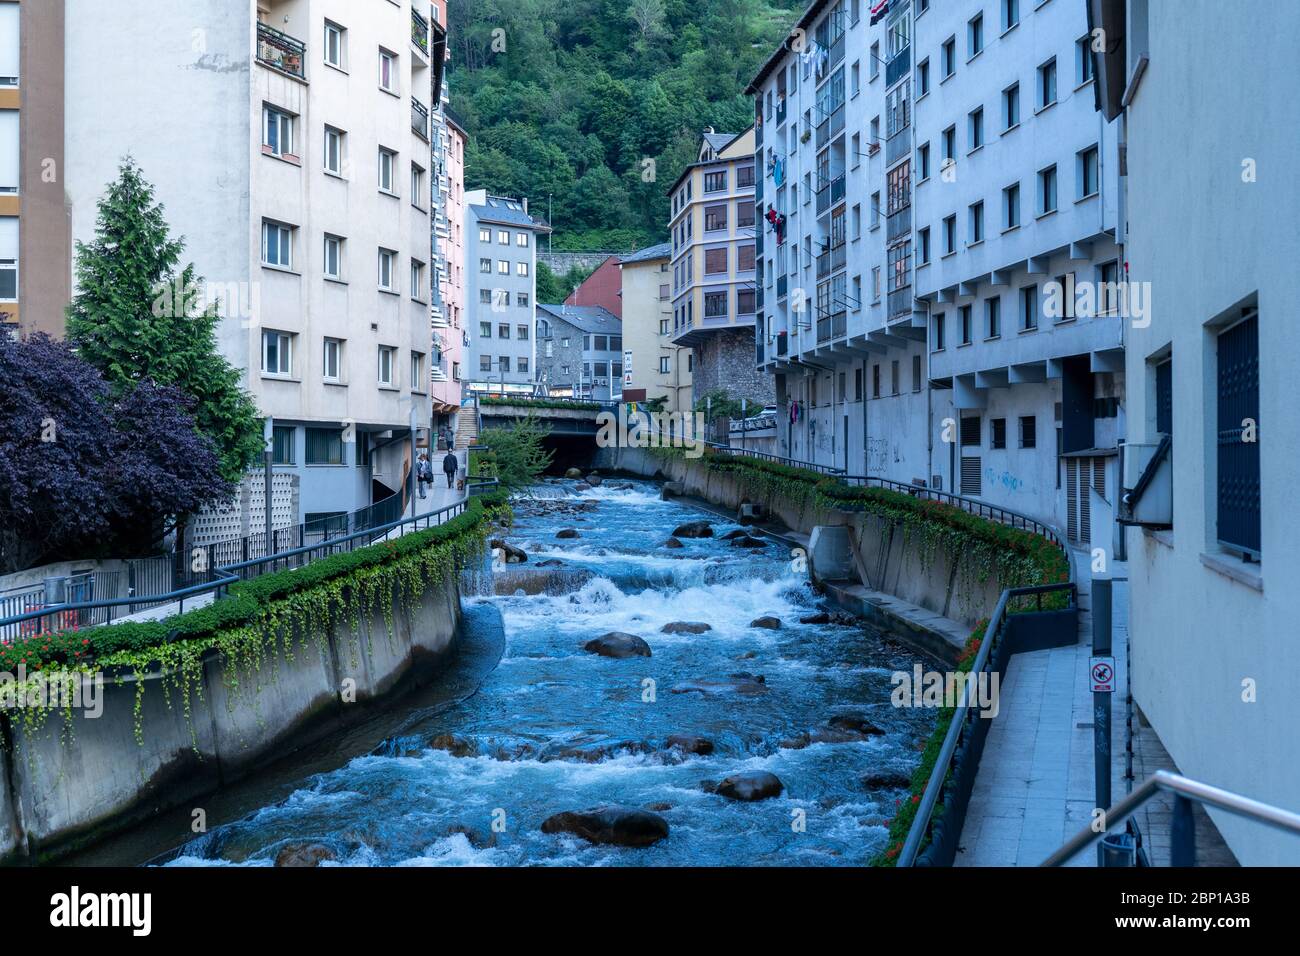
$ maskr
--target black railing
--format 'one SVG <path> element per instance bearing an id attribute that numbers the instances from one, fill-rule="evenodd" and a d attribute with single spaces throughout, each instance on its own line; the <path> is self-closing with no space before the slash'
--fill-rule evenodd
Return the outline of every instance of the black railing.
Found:
<path id="1" fill-rule="evenodd" d="M 305 79 L 305 63 L 306 45 L 301 41 L 266 24 L 259 22 L 257 26 L 257 57 L 258 61 L 281 72 L 301 79 Z"/>
<path id="2" fill-rule="evenodd" d="M 833 477 L 843 477 L 843 470 L 830 466 L 785 457 L 757 451 L 745 448 L 735 448 L 714 442 L 704 443 L 712 448 L 716 454 L 730 454 L 738 456 L 757 459 L 814 472 Z"/>
<path id="3" fill-rule="evenodd" d="M 842 337 L 846 334 L 846 311 L 842 309 L 836 312 L 820 314 L 817 323 L 817 340 L 819 345 L 829 342 Z"/>
<path id="4" fill-rule="evenodd" d="M 429 126 L 429 109 L 419 100 L 412 96 L 412 117 L 411 121 L 412 129 L 423 139 L 428 141 L 430 137 Z"/>
<path id="5" fill-rule="evenodd" d="M 413 7 L 411 11 L 411 38 L 414 45 L 427 56 L 430 54 L 429 37 L 430 22 Z"/>

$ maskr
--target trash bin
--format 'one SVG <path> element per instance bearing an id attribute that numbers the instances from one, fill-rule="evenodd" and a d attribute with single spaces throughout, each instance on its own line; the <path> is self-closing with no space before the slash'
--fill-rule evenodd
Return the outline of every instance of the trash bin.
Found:
<path id="1" fill-rule="evenodd" d="M 1129 832 L 1107 833 L 1101 841 L 1099 849 L 1099 865 L 1105 867 L 1137 867 L 1137 859 L 1138 843 L 1135 836 Z"/>

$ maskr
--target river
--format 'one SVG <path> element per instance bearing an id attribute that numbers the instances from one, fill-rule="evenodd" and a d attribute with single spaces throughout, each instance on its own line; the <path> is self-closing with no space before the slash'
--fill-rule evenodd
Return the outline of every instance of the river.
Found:
<path id="1" fill-rule="evenodd" d="M 880 849 L 902 790 L 863 784 L 869 774 L 911 775 L 934 713 L 892 708 L 890 674 L 924 659 L 862 625 L 799 624 L 820 609 L 797 554 L 772 538 L 765 548 L 738 548 L 720 537 L 740 526 L 679 502 L 662 502 L 654 483 L 613 481 L 576 493 L 571 482 L 545 481 L 534 500 L 519 500 L 509 542 L 528 551 L 528 572 L 544 561 L 558 561 L 573 572 L 553 574 L 552 593 L 465 597 L 471 611 L 499 610 L 506 635 L 501 659 L 472 696 L 403 725 L 369 753 L 298 780 L 290 793 L 186 844 L 165 865 L 270 865 L 287 845 L 322 844 L 335 864 L 367 865 L 862 865 Z M 612 803 L 656 810 L 670 826 L 669 837 L 645 849 L 593 845 L 571 835 L 542 833 L 541 822 L 554 813 Z M 785 786 L 781 796 L 756 802 L 735 802 L 701 787 L 737 772 L 773 772 Z M 864 717 L 885 733 L 842 742 L 788 746 L 837 715 Z M 609 631 L 629 632 L 647 640 L 653 656 L 617 660 L 585 652 L 583 643 Z M 757 694 L 673 692 L 689 681 L 725 681 L 737 672 L 763 678 Z M 693 520 L 712 520 L 716 537 L 684 540 L 680 550 L 663 547 L 675 526 Z M 714 744 L 704 757 L 664 747 L 673 734 L 697 735 Z M 703 634 L 661 632 L 671 621 L 709 624 Z M 776 631 L 749 626 L 750 621 L 771 614 L 783 623 Z M 559 540 L 558 531 L 572 528 L 580 537 Z"/>

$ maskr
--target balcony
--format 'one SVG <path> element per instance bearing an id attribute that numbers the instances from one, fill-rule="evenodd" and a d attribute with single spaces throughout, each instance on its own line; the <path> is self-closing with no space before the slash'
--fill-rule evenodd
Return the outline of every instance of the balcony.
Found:
<path id="1" fill-rule="evenodd" d="M 777 295 L 778 300 L 786 297 L 788 289 L 788 278 L 785 274 L 777 277 L 776 283 Z"/>
<path id="2" fill-rule="evenodd" d="M 776 356 L 783 357 L 788 354 L 788 341 L 789 337 L 787 331 L 782 331 L 777 333 L 776 340 Z"/>
<path id="3" fill-rule="evenodd" d="M 416 9 L 412 8 L 411 13 L 411 37 L 413 45 L 427 57 L 430 55 L 430 44 L 429 40 L 430 24 L 428 19 L 420 14 Z"/>
<path id="4" fill-rule="evenodd" d="M 424 140 L 429 142 L 429 112 L 427 107 L 417 99 L 412 96 L 412 115 L 411 120 L 412 130 Z"/>
<path id="5" fill-rule="evenodd" d="M 259 22 L 257 26 L 257 58 L 262 64 L 290 76 L 305 80 L 305 44 L 295 38 L 273 28 L 266 24 Z"/>
<path id="6" fill-rule="evenodd" d="M 898 81 L 909 75 L 911 66 L 910 45 L 896 53 L 888 62 L 886 69 L 886 88 L 892 87 Z"/>
<path id="7" fill-rule="evenodd" d="M 887 223 L 887 242 L 892 243 L 910 233 L 912 216 L 910 204 L 888 216 Z"/>
<path id="8" fill-rule="evenodd" d="M 816 137 L 816 146 L 818 150 L 822 148 L 844 130 L 844 106 L 842 102 L 831 108 L 825 119 L 817 126 Z"/>
<path id="9" fill-rule="evenodd" d="M 819 345 L 827 343 L 842 337 L 846 334 L 846 311 L 842 309 L 833 313 L 819 313 L 817 324 L 817 341 Z"/>
<path id="10" fill-rule="evenodd" d="M 781 97 L 776 107 L 776 124 L 778 127 L 786 122 L 787 114 L 787 104 L 785 99 Z"/>
<path id="11" fill-rule="evenodd" d="M 842 243 L 819 255 L 817 259 L 817 278 L 822 279 L 845 267 L 847 244 Z"/>
<path id="12" fill-rule="evenodd" d="M 914 306 L 911 285 L 888 293 L 888 321 L 895 321 L 911 315 Z"/>
<path id="13" fill-rule="evenodd" d="M 820 215 L 826 212 L 845 197 L 846 181 L 843 173 L 820 187 L 817 193 L 817 214 Z"/>

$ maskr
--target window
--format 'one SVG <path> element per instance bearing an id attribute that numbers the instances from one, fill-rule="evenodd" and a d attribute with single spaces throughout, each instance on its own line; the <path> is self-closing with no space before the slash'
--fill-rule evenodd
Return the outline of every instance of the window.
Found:
<path id="1" fill-rule="evenodd" d="M 1118 314 L 1118 308 L 1121 291 L 1118 284 L 1119 269 L 1118 262 L 1112 261 L 1098 266 L 1097 316 L 1109 316 Z"/>
<path id="2" fill-rule="evenodd" d="M 529 234 L 526 232 L 520 232 L 516 234 L 516 247 L 526 248 L 529 247 Z"/>
<path id="3" fill-rule="evenodd" d="M 955 131 L 955 126 L 951 126 L 943 131 L 942 138 L 943 156 L 944 160 L 952 160 L 956 158 Z"/>
<path id="4" fill-rule="evenodd" d="M 518 307 L 525 308 L 529 307 L 530 303 L 530 294 L 521 292 L 516 294 L 516 304 Z"/>
<path id="5" fill-rule="evenodd" d="M 707 172 L 704 177 L 704 190 L 706 193 L 723 191 L 727 190 L 727 172 L 725 170 L 714 172 Z"/>
<path id="6" fill-rule="evenodd" d="M 325 338 L 323 344 L 323 379 L 330 382 L 341 382 L 341 371 L 342 367 L 341 356 L 344 341 L 334 338 Z"/>
<path id="7" fill-rule="evenodd" d="M 1000 337 L 1001 326 L 1000 305 L 1000 297 L 993 297 L 985 301 L 986 323 L 986 338 L 992 339 Z"/>
<path id="8" fill-rule="evenodd" d="M 342 431 L 338 429 L 306 427 L 306 465 L 343 465 L 343 452 Z"/>
<path id="9" fill-rule="evenodd" d="M 424 301 L 424 276 L 425 264 L 418 260 L 412 259 L 410 265 L 410 294 L 411 298 L 417 301 Z"/>
<path id="10" fill-rule="evenodd" d="M 492 367 L 492 360 L 490 356 L 481 354 L 479 364 L 479 370 L 482 372 L 490 372 Z"/>
<path id="11" fill-rule="evenodd" d="M 516 328 L 516 339 L 526 341 L 530 339 L 530 329 L 528 325 L 524 324 L 519 324 Z"/>
<path id="12" fill-rule="evenodd" d="M 711 292 L 704 295 L 704 313 L 706 317 L 720 317 L 728 315 L 728 292 Z"/>
<path id="13" fill-rule="evenodd" d="M 926 95 L 930 92 L 930 66 L 928 58 L 917 65 L 917 99 Z"/>
<path id="14" fill-rule="evenodd" d="M 1057 278 L 1051 291 L 1059 306 L 1053 310 L 1059 313 L 1055 316 L 1058 321 L 1067 321 L 1076 318 L 1076 290 L 1074 273 L 1068 273 Z"/>
<path id="15" fill-rule="evenodd" d="M 1085 36 L 1076 41 L 1076 57 L 1077 61 L 1076 80 L 1078 85 L 1086 84 L 1093 79 L 1093 65 L 1090 36 Z"/>
<path id="16" fill-rule="evenodd" d="M 912 356 L 912 392 L 920 392 L 922 389 L 923 380 L 922 361 L 922 357 L 919 353 Z"/>
<path id="17" fill-rule="evenodd" d="M 492 270 L 492 260 L 489 258 L 480 258 L 479 263 L 479 272 L 482 274 L 490 274 Z"/>
<path id="18" fill-rule="evenodd" d="M 1002 25 L 1004 32 L 1017 25 L 1019 21 L 1019 0 L 1002 0 Z"/>
<path id="19" fill-rule="evenodd" d="M 412 351 L 410 358 L 411 375 L 410 382 L 410 386 L 412 391 L 422 392 L 426 390 L 424 380 L 424 361 L 425 357 L 423 353 Z"/>
<path id="20" fill-rule="evenodd" d="M 264 106 L 263 115 L 263 150 L 273 156 L 294 158 L 293 136 L 294 130 L 294 117 L 287 112 L 268 106 Z"/>
<path id="21" fill-rule="evenodd" d="M 705 208 L 705 230 L 710 231 L 725 230 L 728 226 L 727 206 L 723 205 L 716 205 Z"/>
<path id="22" fill-rule="evenodd" d="M 271 330 L 262 330 L 262 372 L 267 375 L 290 376 L 292 372 L 292 334 Z"/>
<path id="23" fill-rule="evenodd" d="M 412 206 L 421 207 L 423 202 L 423 185 L 425 170 L 413 162 L 411 168 L 411 178 L 410 189 Z"/>
<path id="24" fill-rule="evenodd" d="M 1009 130 L 1018 125 L 1020 121 L 1019 106 L 1020 88 L 1017 82 L 1003 91 L 1003 109 L 1004 131 Z"/>
<path id="25" fill-rule="evenodd" d="M 1020 447 L 1024 449 L 1036 448 L 1036 420 L 1035 416 L 1023 416 L 1019 418 L 1020 428 Z"/>
<path id="26" fill-rule="evenodd" d="M 737 291 L 737 313 L 740 315 L 751 315 L 755 313 L 756 309 L 756 291 L 742 289 Z"/>
<path id="27" fill-rule="evenodd" d="M 527 277 L 530 273 L 530 266 L 528 262 L 524 261 L 516 262 L 516 275 L 522 277 Z"/>
<path id="28" fill-rule="evenodd" d="M 508 246 L 510 242 L 510 233 L 506 230 L 498 230 L 497 237 L 498 244 Z"/>
<path id="29" fill-rule="evenodd" d="M 881 377 L 879 364 L 873 364 L 872 369 L 872 399 L 878 399 L 881 397 Z"/>
<path id="30" fill-rule="evenodd" d="M 484 227 L 480 227 L 479 232 L 479 240 L 481 243 L 490 244 L 492 240 L 492 233 L 490 228 Z"/>
<path id="31" fill-rule="evenodd" d="M 755 270 L 755 247 L 751 245 L 738 246 L 738 270 L 743 272 Z"/>
<path id="32" fill-rule="evenodd" d="M 262 232 L 262 262 L 267 265 L 288 269 L 292 268 L 292 239 L 293 227 L 282 224 L 264 220 Z"/>
<path id="33" fill-rule="evenodd" d="M 397 350 L 393 347 L 380 345 L 378 349 L 378 366 L 377 373 L 378 383 L 382 386 L 391 387 L 395 385 L 395 359 Z"/>
<path id="34" fill-rule="evenodd" d="M 856 96 L 860 91 L 860 62 L 856 61 L 851 65 L 850 76 L 850 96 Z"/>
<path id="35" fill-rule="evenodd" d="M 498 333 L 497 338 L 507 340 L 511 338 L 511 329 L 509 323 L 498 323 Z"/>
<path id="36" fill-rule="evenodd" d="M 879 76 L 881 58 L 880 53 L 880 45 L 878 41 L 871 44 L 870 51 L 870 71 L 869 75 L 871 80 L 875 79 Z"/>
<path id="37" fill-rule="evenodd" d="M 742 166 L 737 169 L 737 187 L 742 189 L 755 186 L 755 171 L 753 165 L 750 166 Z"/>
<path id="38" fill-rule="evenodd" d="M 1079 199 L 1086 198 L 1095 195 L 1099 188 L 1099 159 L 1098 148 L 1094 146 L 1084 150 L 1078 154 L 1078 167 Z"/>
<path id="39" fill-rule="evenodd" d="M 510 269 L 510 264 L 508 260 L 497 260 L 497 273 L 500 275 L 509 275 Z"/>
<path id="40" fill-rule="evenodd" d="M 394 170 L 396 158 L 396 153 L 381 146 L 378 151 L 378 187 L 380 191 L 391 194 L 394 190 Z"/>
<path id="41" fill-rule="evenodd" d="M 941 50 L 941 63 L 944 79 L 951 77 L 955 71 L 955 38 L 950 38 L 943 43 Z"/>
<path id="42" fill-rule="evenodd" d="M 289 426 L 273 426 L 272 433 L 272 465 L 293 465 L 295 461 L 295 446 L 296 428 Z"/>
<path id="43" fill-rule="evenodd" d="M 396 292 L 395 279 L 395 264 L 397 255 L 395 251 L 380 248 L 378 252 L 378 285 L 381 290 L 392 292 Z"/>
<path id="44" fill-rule="evenodd" d="M 873 302 L 878 302 L 881 296 L 882 290 L 882 276 L 880 266 L 875 266 L 872 271 Z"/>
<path id="45" fill-rule="evenodd" d="M 898 396 L 901 391 L 900 363 L 898 359 L 891 362 L 891 395 Z"/>
<path id="46" fill-rule="evenodd" d="M 970 345 L 973 339 L 972 318 L 972 306 L 968 305 L 964 305 L 959 308 L 961 339 L 961 345 Z"/>
<path id="47" fill-rule="evenodd" d="M 983 19 L 982 14 L 978 14 L 968 22 L 968 59 L 975 57 L 982 51 L 984 45 L 983 30 Z"/>
<path id="48" fill-rule="evenodd" d="M 479 292 L 480 300 L 480 304 L 484 304 L 491 305 L 493 300 L 493 293 L 491 289 L 480 289 Z"/>
<path id="49" fill-rule="evenodd" d="M 345 41 L 346 29 L 330 21 L 326 20 L 324 24 L 324 62 L 339 69 L 345 69 L 345 58 L 346 50 Z"/>
<path id="50" fill-rule="evenodd" d="M 1003 189 L 1004 230 L 1014 229 L 1020 225 L 1020 189 L 1019 184 L 1015 183 Z"/>
<path id="51" fill-rule="evenodd" d="M 517 360 L 517 373 L 526 374 L 529 372 L 529 366 L 530 362 L 528 357 L 519 357 Z"/>
<path id="52" fill-rule="evenodd" d="M 944 233 L 944 255 L 956 252 L 956 215 L 950 215 L 944 219 L 943 223 Z"/>
<path id="53" fill-rule="evenodd" d="M 879 190 L 871 194 L 871 207 L 870 211 L 871 217 L 871 221 L 870 228 L 875 229 L 880 225 L 881 215 L 881 196 Z"/>
<path id="54" fill-rule="evenodd" d="M 1038 172 L 1039 194 L 1039 214 L 1044 215 L 1056 211 L 1057 207 L 1057 171 L 1054 165 Z"/>
<path id="55" fill-rule="evenodd" d="M 926 181 L 930 176 L 930 144 L 927 142 L 919 147 L 918 152 L 917 166 L 918 170 L 918 181 Z"/>
<path id="56" fill-rule="evenodd" d="M 1021 313 L 1021 328 L 1026 331 L 1036 329 L 1038 325 L 1039 308 L 1038 303 L 1038 291 L 1036 285 L 1022 287 L 1020 291 Z"/>
<path id="57" fill-rule="evenodd" d="M 943 351 L 945 347 L 945 329 L 946 327 L 945 316 L 942 312 L 933 316 L 931 320 L 931 345 L 932 351 Z"/>
<path id="58" fill-rule="evenodd" d="M 491 338 L 492 332 L 491 322 L 480 322 L 480 337 L 487 338 Z M 483 290 L 490 292 L 490 290 Z"/>
<path id="59" fill-rule="evenodd" d="M 924 227 L 918 231 L 918 264 L 923 265 L 928 264 L 931 260 L 931 231 L 929 227 Z"/>
<path id="60" fill-rule="evenodd" d="M 968 137 L 969 151 L 977 150 L 984 145 L 983 130 L 983 111 L 982 107 L 968 113 Z"/>
<path id="61" fill-rule="evenodd" d="M 1038 68 L 1039 91 L 1039 100 L 1038 105 L 1040 109 L 1047 107 L 1056 102 L 1057 95 L 1056 88 L 1056 61 L 1054 57 Z"/>
<path id="62" fill-rule="evenodd" d="M 728 250 L 725 248 L 717 248 L 705 250 L 705 274 L 709 275 L 725 273 L 728 267 Z"/>
<path id="63" fill-rule="evenodd" d="M 981 443 L 981 416 L 975 416 L 963 416 L 960 421 L 960 445 L 964 447 L 979 447 Z"/>
<path id="64" fill-rule="evenodd" d="M 737 206 L 737 225 L 738 229 L 752 229 L 755 224 L 755 207 L 747 201 L 742 200 Z"/>
<path id="65" fill-rule="evenodd" d="M 397 56 L 389 51 L 379 48 L 379 71 L 378 80 L 380 88 L 391 93 L 397 93 Z"/>
<path id="66" fill-rule="evenodd" d="M 668 374 L 670 371 L 670 358 L 667 356 L 661 356 L 659 359 L 659 374 Z"/>
<path id="67" fill-rule="evenodd" d="M 980 201 L 969 206 L 969 245 L 976 245 L 984 240 L 984 203 Z"/>
<path id="68" fill-rule="evenodd" d="M 324 137 L 324 168 L 326 172 L 341 177 L 344 155 L 344 148 L 345 132 L 326 125 Z"/>
<path id="69" fill-rule="evenodd" d="M 1156 375 L 1155 387 L 1156 409 L 1156 431 L 1161 434 L 1172 435 L 1172 407 L 1173 403 L 1172 386 L 1172 357 L 1156 365 L 1155 371 Z"/>
<path id="70" fill-rule="evenodd" d="M 991 449 L 1006 449 L 1006 418 L 995 418 L 990 420 L 990 445 Z"/>
<path id="71" fill-rule="evenodd" d="M 331 279 L 340 280 L 342 276 L 341 271 L 342 253 L 344 241 L 341 237 L 326 234 L 324 238 L 323 257 L 323 270 L 324 276 Z"/>

